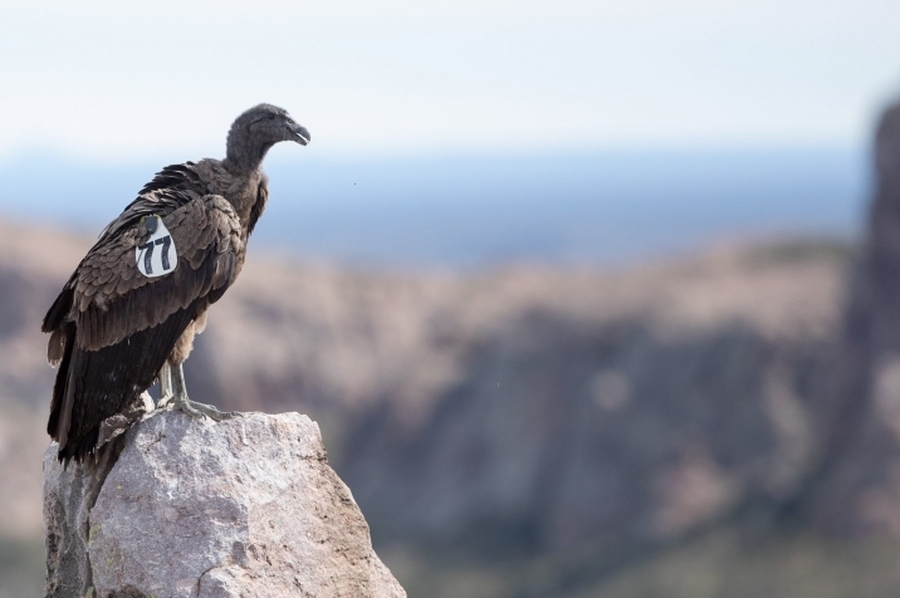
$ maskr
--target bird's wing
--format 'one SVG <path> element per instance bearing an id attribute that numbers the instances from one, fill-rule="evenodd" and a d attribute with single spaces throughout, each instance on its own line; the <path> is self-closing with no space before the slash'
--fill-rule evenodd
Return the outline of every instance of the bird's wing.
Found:
<path id="1" fill-rule="evenodd" d="M 209 304 L 219 299 L 233 280 L 244 245 L 239 218 L 229 202 L 220 196 L 210 195 L 184 200 L 176 207 L 169 202 L 141 202 L 128 208 L 138 208 L 139 216 L 128 222 L 120 216 L 86 255 L 43 322 L 45 330 L 53 332 L 49 346 L 50 360 L 60 362 L 48 423 L 48 433 L 60 443 L 60 459 L 81 458 L 92 451 L 96 445 L 100 421 L 123 410 L 127 403 L 150 385 L 183 331 Z M 155 259 L 147 259 L 148 243 L 154 248 Z M 147 205 L 157 205 L 159 214 L 148 212 Z M 167 250 L 168 264 L 164 264 L 160 254 Z"/>
<path id="2" fill-rule="evenodd" d="M 126 225 L 121 225 L 111 234 L 104 234 L 79 265 L 70 283 L 73 292 L 70 316 L 76 323 L 76 346 L 90 351 L 116 344 L 135 332 L 159 325 L 175 312 L 185 309 L 199 297 L 210 295 L 211 302 L 217 300 L 234 279 L 236 265 L 244 245 L 239 218 L 228 201 L 217 195 L 205 195 L 186 202 L 167 213 L 143 215 Z"/>

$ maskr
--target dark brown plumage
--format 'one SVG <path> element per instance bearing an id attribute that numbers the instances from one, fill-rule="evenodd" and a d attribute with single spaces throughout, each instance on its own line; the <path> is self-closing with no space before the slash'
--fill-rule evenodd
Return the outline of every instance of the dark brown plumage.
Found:
<path id="1" fill-rule="evenodd" d="M 161 403 L 174 399 L 175 406 L 193 415 L 222 415 L 213 408 L 188 401 L 180 366 L 190 352 L 194 335 L 203 329 L 207 307 L 218 300 L 237 277 L 244 262 L 247 240 L 268 200 L 267 179 L 260 167 L 269 148 L 281 141 L 310 142 L 309 132 L 294 122 L 285 110 L 263 103 L 240 115 L 229 130 L 225 160 L 206 159 L 163 168 L 140 192 L 138 196 L 105 230 L 77 267 L 46 315 L 41 330 L 51 334 L 47 359 L 58 368 L 47 431 L 59 444 L 59 460 L 82 460 L 97 448 L 102 421 L 128 409 L 157 378 L 161 386 Z"/>

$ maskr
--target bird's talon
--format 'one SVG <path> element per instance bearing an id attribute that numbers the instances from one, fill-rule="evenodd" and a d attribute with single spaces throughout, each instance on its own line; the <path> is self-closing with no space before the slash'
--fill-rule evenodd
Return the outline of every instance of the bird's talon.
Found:
<path id="1" fill-rule="evenodd" d="M 173 403 L 174 395 L 170 394 L 168 395 L 160 397 L 156 405 L 156 409 L 161 410 L 171 409 Z"/>
<path id="2" fill-rule="evenodd" d="M 220 422 L 235 417 L 239 412 L 224 412 L 219 410 L 214 406 L 192 401 L 186 397 L 180 398 L 176 398 L 174 408 L 179 410 L 195 418 L 208 418 L 216 422 Z"/>

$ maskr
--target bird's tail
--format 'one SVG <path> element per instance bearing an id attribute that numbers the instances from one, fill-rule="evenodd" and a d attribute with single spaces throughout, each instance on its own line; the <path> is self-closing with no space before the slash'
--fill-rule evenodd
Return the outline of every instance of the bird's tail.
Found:
<path id="1" fill-rule="evenodd" d="M 62 357 L 54 386 L 50 414 L 47 426 L 47 431 L 50 436 L 59 443 L 58 456 L 59 460 L 67 465 L 73 457 L 79 462 L 95 448 L 99 434 L 99 428 L 95 427 L 87 433 L 75 439 L 70 440 L 69 436 L 71 432 L 74 389 L 70 387 L 74 382 L 71 375 L 71 365 L 75 340 L 75 323 L 67 323 L 62 330 L 63 346 Z"/>

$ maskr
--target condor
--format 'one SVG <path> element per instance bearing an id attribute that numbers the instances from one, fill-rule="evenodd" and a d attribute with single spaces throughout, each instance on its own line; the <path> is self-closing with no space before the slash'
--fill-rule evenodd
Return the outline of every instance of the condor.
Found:
<path id="1" fill-rule="evenodd" d="M 95 245 L 88 251 L 45 316 L 41 330 L 49 334 L 48 361 L 58 368 L 47 431 L 59 443 L 58 456 L 61 462 L 80 461 L 95 451 L 101 441 L 101 423 L 132 408 L 155 379 L 160 383 L 160 406 L 171 406 L 194 416 L 220 420 L 231 415 L 189 399 L 181 366 L 190 353 L 194 336 L 204 328 L 207 309 L 221 297 L 237 277 L 244 263 L 247 241 L 268 200 L 267 179 L 260 166 L 271 146 L 285 140 L 307 145 L 311 135 L 283 109 L 263 103 L 241 114 L 229 130 L 225 160 L 208 159 L 165 167 L 140 192 L 137 198 L 104 229 Z"/>

